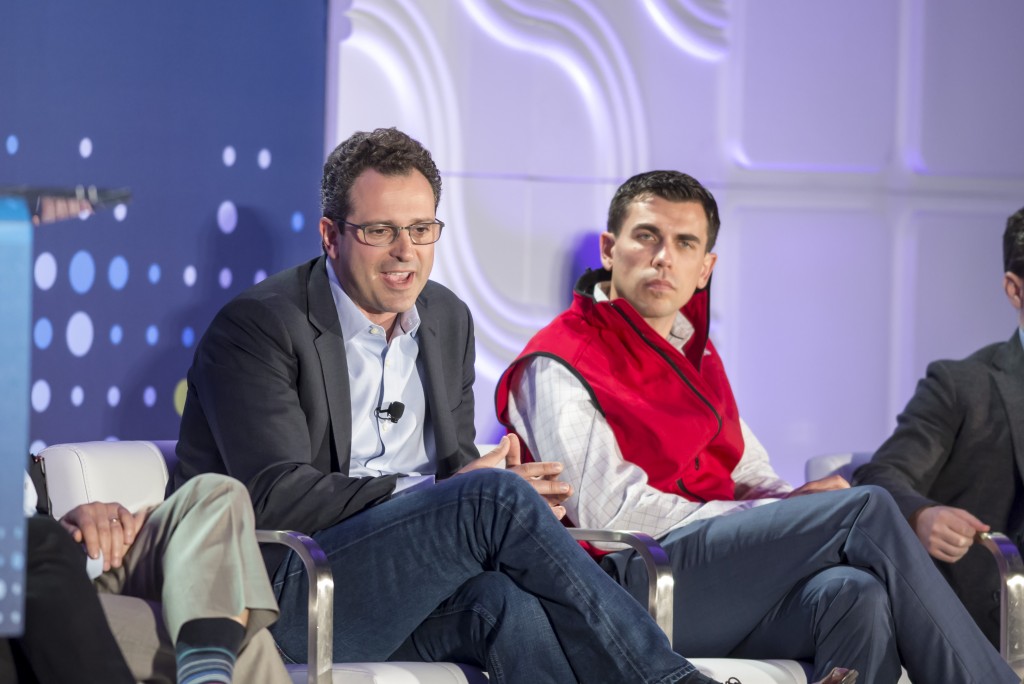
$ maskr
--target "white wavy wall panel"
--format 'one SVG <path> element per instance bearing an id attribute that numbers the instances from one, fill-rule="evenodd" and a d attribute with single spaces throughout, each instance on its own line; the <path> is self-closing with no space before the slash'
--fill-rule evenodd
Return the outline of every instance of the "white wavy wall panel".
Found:
<path id="1" fill-rule="evenodd" d="M 439 215 L 450 225 L 438 246 L 435 276 L 466 299 L 476 315 L 478 338 L 477 424 L 483 441 L 495 435 L 492 400 L 495 379 L 533 332 L 566 306 L 570 282 L 581 261 L 591 261 L 611 194 L 622 179 L 647 168 L 681 168 L 706 182 L 719 198 L 724 220 L 715 283 L 713 333 L 726 359 L 742 411 L 787 477 L 800 481 L 803 459 L 817 452 L 874 448 L 883 439 L 930 358 L 964 355 L 989 340 L 1008 337 L 1014 318 L 999 289 L 999 235 L 1006 216 L 1024 203 L 1024 80 L 1024 43 L 1015 34 L 1024 23 L 1024 5 L 1014 0 L 936 2 L 876 0 L 839 4 L 804 0 L 361 0 L 332 2 L 326 138 L 328 149 L 355 130 L 397 124 L 430 147 L 446 178 Z"/>

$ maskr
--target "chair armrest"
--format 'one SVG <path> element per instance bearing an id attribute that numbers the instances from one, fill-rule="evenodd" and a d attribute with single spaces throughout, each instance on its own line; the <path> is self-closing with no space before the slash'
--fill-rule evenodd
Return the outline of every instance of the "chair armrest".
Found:
<path id="1" fill-rule="evenodd" d="M 315 540 L 306 535 L 292 531 L 256 530 L 256 536 L 258 543 L 273 543 L 286 545 L 299 556 L 306 570 L 309 590 L 308 599 L 308 649 L 307 664 L 308 684 L 332 684 L 333 654 L 334 583 L 331 569 L 325 554 Z"/>
<path id="2" fill-rule="evenodd" d="M 643 561 L 648 577 L 648 611 L 672 643 L 673 635 L 673 608 L 674 578 L 671 564 L 665 551 L 655 539 L 645 533 L 612 530 L 568 528 L 569 533 L 578 541 L 622 543 L 629 546 L 636 551 Z"/>
<path id="3" fill-rule="evenodd" d="M 980 541 L 993 555 L 998 567 L 1000 579 L 1000 653 L 1018 675 L 1024 675 L 1024 562 L 1016 545 L 1005 534 L 993 532 L 980 534 Z"/>

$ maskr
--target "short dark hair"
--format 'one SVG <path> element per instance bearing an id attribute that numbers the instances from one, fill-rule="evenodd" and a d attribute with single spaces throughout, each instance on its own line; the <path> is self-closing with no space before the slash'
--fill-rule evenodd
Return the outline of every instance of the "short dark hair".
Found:
<path id="1" fill-rule="evenodd" d="M 1004 272 L 1011 272 L 1020 277 L 1024 278 L 1024 208 L 1022 208 L 1008 218 L 1003 238 Z"/>
<path id="2" fill-rule="evenodd" d="M 379 128 L 369 132 L 356 132 L 336 147 L 329 156 L 324 165 L 321 190 L 322 215 L 335 220 L 346 220 L 351 211 L 350 200 L 350 190 L 357 177 L 365 170 L 372 169 L 386 176 L 401 176 L 415 170 L 420 172 L 431 185 L 436 210 L 440 199 L 442 184 L 440 174 L 430 154 L 419 142 L 395 128 Z"/>
<path id="3" fill-rule="evenodd" d="M 706 248 L 708 252 L 714 247 L 720 226 L 720 219 L 716 202 L 712 194 L 696 179 L 682 172 L 667 170 L 655 170 L 633 176 L 618 188 L 611 202 L 608 215 L 607 230 L 613 234 L 618 236 L 631 203 L 651 197 L 657 197 L 674 202 L 696 201 L 702 205 L 707 221 L 708 243 Z"/>

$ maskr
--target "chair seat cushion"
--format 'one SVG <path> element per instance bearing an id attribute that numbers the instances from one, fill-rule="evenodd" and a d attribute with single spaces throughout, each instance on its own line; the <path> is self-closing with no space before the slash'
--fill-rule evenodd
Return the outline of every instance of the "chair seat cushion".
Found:
<path id="1" fill-rule="evenodd" d="M 469 666 L 447 663 L 389 662 L 385 663 L 335 663 L 333 667 L 333 684 L 486 684 L 489 679 L 479 670 Z M 308 678 L 305 665 L 288 665 L 287 668 L 295 684 L 305 684 Z"/>

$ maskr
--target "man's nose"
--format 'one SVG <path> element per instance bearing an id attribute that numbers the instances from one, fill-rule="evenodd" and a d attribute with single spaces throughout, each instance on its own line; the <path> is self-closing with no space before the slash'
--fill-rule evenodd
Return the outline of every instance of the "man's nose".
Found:
<path id="1" fill-rule="evenodd" d="M 401 229 L 393 242 L 389 246 L 389 252 L 393 257 L 407 260 L 411 258 L 414 253 L 413 247 L 414 247 L 409 231 L 405 229 Z"/>
<path id="2" fill-rule="evenodd" d="M 653 261 L 654 266 L 659 266 L 670 267 L 672 263 L 670 254 L 667 246 L 662 246 L 655 254 Z"/>

